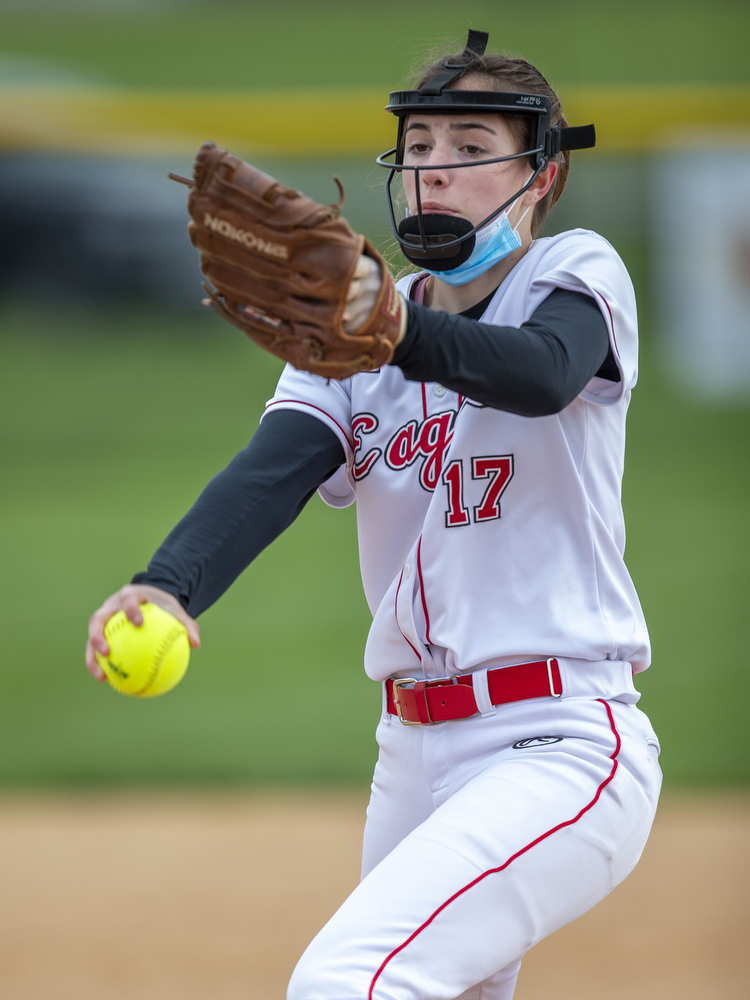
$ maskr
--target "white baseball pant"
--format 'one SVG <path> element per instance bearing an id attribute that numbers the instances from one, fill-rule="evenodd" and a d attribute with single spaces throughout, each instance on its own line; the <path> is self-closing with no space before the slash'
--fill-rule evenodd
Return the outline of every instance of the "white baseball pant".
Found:
<path id="1" fill-rule="evenodd" d="M 640 857 L 653 820 L 661 782 L 658 743 L 646 716 L 631 704 L 592 698 L 531 699 L 498 707 L 492 714 L 428 726 L 406 727 L 387 715 L 378 728 L 379 755 L 368 809 L 363 852 L 363 880 L 305 951 L 289 983 L 289 1000 L 511 1000 L 522 957 L 535 943 L 588 910 L 626 877 Z"/>

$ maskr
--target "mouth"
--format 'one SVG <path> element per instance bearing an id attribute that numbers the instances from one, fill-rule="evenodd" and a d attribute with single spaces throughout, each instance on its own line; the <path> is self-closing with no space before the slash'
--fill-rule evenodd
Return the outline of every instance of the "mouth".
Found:
<path id="1" fill-rule="evenodd" d="M 422 210 L 423 214 L 440 214 L 459 215 L 459 213 L 451 208 L 432 201 L 422 202 Z"/>

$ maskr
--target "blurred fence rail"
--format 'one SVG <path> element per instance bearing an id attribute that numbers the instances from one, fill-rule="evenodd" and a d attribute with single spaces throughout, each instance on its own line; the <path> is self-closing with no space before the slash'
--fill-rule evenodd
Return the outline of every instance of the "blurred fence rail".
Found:
<path id="1" fill-rule="evenodd" d="M 146 154 L 193 150 L 209 137 L 223 145 L 261 155 L 318 155 L 370 153 L 390 146 L 395 133 L 393 119 L 382 111 L 388 94 L 381 88 L 286 89 L 282 90 L 174 89 L 21 85 L 15 83 L 0 87 L 0 150 L 44 150 Z M 693 126 L 730 129 L 750 127 L 750 85 L 701 84 L 695 85 L 605 86 L 574 86 L 561 88 L 564 107 L 570 124 L 596 123 L 599 149 L 605 153 L 644 152 L 664 144 L 673 130 Z"/>

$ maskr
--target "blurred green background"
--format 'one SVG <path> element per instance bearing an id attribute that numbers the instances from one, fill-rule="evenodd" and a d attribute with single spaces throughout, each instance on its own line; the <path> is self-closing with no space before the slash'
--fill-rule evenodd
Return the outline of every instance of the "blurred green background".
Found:
<path id="1" fill-rule="evenodd" d="M 167 697 L 142 702 L 121 697 L 88 677 L 81 662 L 87 617 L 102 600 L 137 571 L 206 483 L 250 438 L 281 367 L 218 318 L 126 301 L 98 308 L 10 299 L 0 304 L 2 504 L 0 783 L 10 786 L 238 783 L 367 782 L 375 756 L 373 731 L 380 707 L 380 688 L 365 678 L 360 663 L 369 620 L 358 574 L 354 511 L 330 511 L 315 497 L 301 517 L 202 618 L 203 642 L 183 683 Z M 489 30 L 493 45 L 524 53 L 565 93 L 565 84 L 747 82 L 750 9 L 746 3 L 430 3 L 197 3 L 92 3 L 0 4 L 0 49 L 9 54 L 128 85 L 184 87 L 381 86 L 385 96 L 424 49 L 446 37 L 463 41 L 468 26 Z M 596 172 L 582 153 L 548 232 L 576 225 L 598 227 L 621 252 L 637 284 L 642 328 L 642 372 L 631 410 L 624 497 L 628 536 L 627 558 L 651 627 L 655 666 L 638 680 L 644 707 L 662 738 L 666 786 L 747 783 L 750 769 L 743 719 L 750 688 L 742 617 L 747 598 L 749 408 L 697 402 L 663 371 L 652 309 L 651 240 L 637 180 L 648 167 L 642 156 L 598 158 Z M 281 178 L 325 199 L 337 165 L 351 191 L 352 221 L 378 240 L 386 234 L 383 196 L 368 159 L 344 162 L 268 161 Z M 624 188 L 633 182 L 636 211 L 618 209 Z"/>
<path id="2" fill-rule="evenodd" d="M 556 83 L 626 83 L 736 81 L 748 78 L 747 40 L 750 29 L 750 7 L 742 0 L 631 0 L 627 5 L 610 0 L 538 0 L 532 5 L 522 0 L 461 0 L 431 0 L 428 6 L 415 0 L 317 0 L 263 0 L 192 2 L 105 0 L 48 0 L 3 0 L 2 50 L 53 58 L 120 82 L 139 85 L 257 87 L 298 86 L 393 86 L 425 51 L 449 38 L 462 46 L 469 26 L 489 31 L 495 47 L 522 53 Z"/>

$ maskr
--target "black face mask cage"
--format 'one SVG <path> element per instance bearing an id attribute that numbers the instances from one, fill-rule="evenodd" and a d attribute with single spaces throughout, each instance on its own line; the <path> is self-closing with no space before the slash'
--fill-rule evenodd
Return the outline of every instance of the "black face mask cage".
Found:
<path id="1" fill-rule="evenodd" d="M 420 171 L 451 169 L 480 166 L 521 159 L 532 154 L 538 154 L 539 150 L 529 150 L 505 156 L 467 163 L 442 164 L 426 167 L 384 162 L 386 158 L 396 155 L 401 147 L 399 142 L 399 146 L 379 156 L 376 161 L 379 165 L 389 169 L 386 185 L 386 193 L 391 225 L 395 236 L 404 251 L 409 250 L 409 255 L 420 259 L 451 258 L 458 255 L 462 244 L 475 237 L 477 232 L 485 227 L 531 187 L 539 175 L 549 165 L 546 157 L 537 165 L 532 175 L 522 187 L 489 215 L 462 235 L 458 236 L 449 233 L 426 235 L 422 210 L 420 184 Z M 392 190 L 392 183 L 396 174 L 404 171 L 413 171 L 415 176 L 416 216 L 418 232 L 415 237 L 401 235 L 396 220 Z M 404 122 L 401 118 L 399 132 Z"/>
<path id="2" fill-rule="evenodd" d="M 477 232 L 487 225 L 530 188 L 549 163 L 549 158 L 562 150 L 589 148 L 595 146 L 595 130 L 593 125 L 571 128 L 551 127 L 551 102 L 545 95 L 482 91 L 444 90 L 458 77 L 463 75 L 476 56 L 484 53 L 488 38 L 487 33 L 470 30 L 466 48 L 458 61 L 448 63 L 436 77 L 417 91 L 392 92 L 386 109 L 399 118 L 397 146 L 378 156 L 375 163 L 390 170 L 385 186 L 392 230 L 406 257 L 416 263 L 426 260 L 442 260 L 442 270 L 456 267 L 471 254 Z M 515 154 L 467 163 L 409 166 L 403 164 L 405 117 L 416 114 L 474 114 L 478 113 L 521 114 L 531 118 L 531 148 Z M 451 225 L 451 216 L 438 216 L 447 230 L 458 229 L 454 232 L 435 233 L 435 225 L 426 226 L 421 206 L 420 171 L 455 169 L 505 162 L 528 157 L 533 171 L 531 178 L 506 201 L 474 227 L 464 219 L 461 226 Z M 414 172 L 417 215 L 413 217 L 417 228 L 415 233 L 400 232 L 396 220 L 391 187 L 395 175 L 406 170 Z"/>

